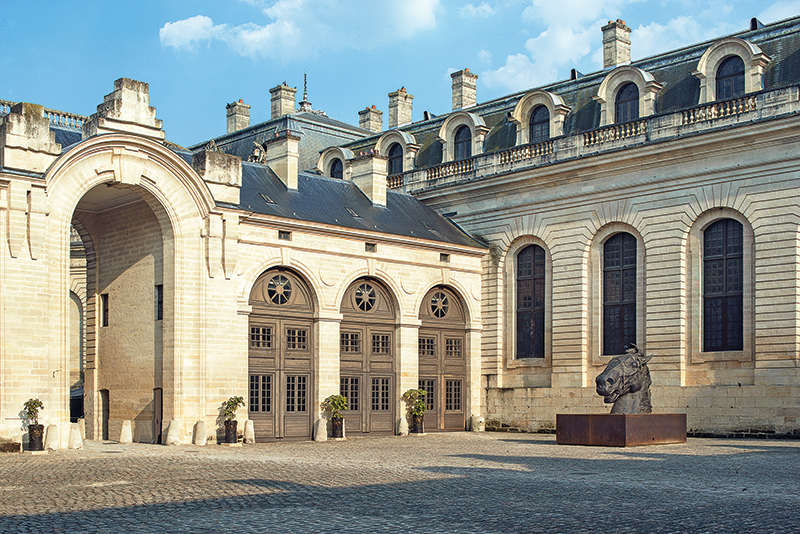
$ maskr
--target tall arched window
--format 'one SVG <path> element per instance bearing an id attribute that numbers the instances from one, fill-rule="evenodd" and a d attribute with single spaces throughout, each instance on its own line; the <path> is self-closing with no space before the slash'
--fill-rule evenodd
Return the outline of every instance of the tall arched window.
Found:
<path id="1" fill-rule="evenodd" d="M 468 126 L 462 125 L 456 132 L 454 138 L 454 159 L 457 161 L 466 159 L 471 157 L 471 145 L 472 137 L 471 132 Z"/>
<path id="2" fill-rule="evenodd" d="M 330 178 L 343 179 L 343 165 L 341 159 L 337 158 L 331 162 L 330 171 Z"/>
<path id="3" fill-rule="evenodd" d="M 530 245 L 521 250 L 517 257 L 517 276 L 516 280 L 517 292 L 517 358 L 545 358 L 545 253 L 543 248 L 537 245 Z"/>
<path id="4" fill-rule="evenodd" d="M 388 153 L 388 175 L 390 176 L 403 173 L 403 151 L 402 147 L 399 143 L 395 143 L 390 146 Z"/>
<path id="5" fill-rule="evenodd" d="M 718 100 L 726 100 L 736 98 L 743 95 L 745 91 L 744 68 L 744 63 L 741 57 L 733 55 L 727 58 L 720 65 L 717 72 L 716 81 L 716 95 Z"/>
<path id="6" fill-rule="evenodd" d="M 550 117 L 549 112 L 546 106 L 538 105 L 531 114 L 529 125 L 529 143 L 537 143 L 549 139 L 550 129 Z"/>
<path id="7" fill-rule="evenodd" d="M 722 219 L 709 226 L 703 233 L 703 269 L 704 273 L 703 294 L 703 352 L 743 350 L 743 225 L 734 219 Z"/>
<path id="8" fill-rule="evenodd" d="M 604 244 L 603 252 L 603 355 L 616 355 L 625 353 L 624 347 L 630 343 L 636 343 L 636 275 L 637 253 L 636 239 L 632 234 L 621 232 L 612 237 Z"/>
<path id="9" fill-rule="evenodd" d="M 639 93 L 637 84 L 630 82 L 623 85 L 618 92 L 615 101 L 615 123 L 622 123 L 637 119 L 639 118 Z"/>

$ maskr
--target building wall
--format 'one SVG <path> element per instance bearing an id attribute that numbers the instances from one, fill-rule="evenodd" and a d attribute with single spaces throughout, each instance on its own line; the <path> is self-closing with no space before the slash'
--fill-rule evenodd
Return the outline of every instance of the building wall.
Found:
<path id="1" fill-rule="evenodd" d="M 484 261 L 484 302 L 483 368 L 486 420 L 525 429 L 553 429 L 557 413 L 605 412 L 608 408 L 594 391 L 594 380 L 611 358 L 602 354 L 601 243 L 616 232 L 625 231 L 637 236 L 637 344 L 653 357 L 649 365 L 654 384 L 653 405 L 656 412 L 687 412 L 690 431 L 723 432 L 756 430 L 799 432 L 800 403 L 797 399 L 798 369 L 798 246 L 800 163 L 796 158 L 800 125 L 794 115 L 767 123 L 744 125 L 687 138 L 675 138 L 557 164 L 505 173 L 499 176 L 420 192 L 418 196 L 440 212 L 457 212 L 454 218 L 463 228 L 489 243 L 491 252 Z M 734 218 L 743 222 L 745 234 L 744 350 L 727 353 L 701 352 L 702 270 L 702 229 L 718 218 Z M 515 360 L 515 253 L 527 243 L 539 243 L 548 253 L 547 357 L 541 360 Z"/>

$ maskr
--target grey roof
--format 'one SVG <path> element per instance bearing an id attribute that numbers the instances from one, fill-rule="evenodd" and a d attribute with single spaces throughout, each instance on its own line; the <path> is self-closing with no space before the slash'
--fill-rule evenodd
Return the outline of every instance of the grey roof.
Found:
<path id="1" fill-rule="evenodd" d="M 663 87 L 656 98 L 656 113 L 669 113 L 698 106 L 700 87 L 699 79 L 692 74 L 704 52 L 715 42 L 727 36 L 715 39 L 636 61 L 630 64 L 649 72 Z M 764 90 L 771 90 L 796 84 L 800 81 L 800 17 L 794 17 L 758 29 L 739 32 L 731 35 L 758 45 L 772 60 L 765 69 L 763 79 Z M 571 110 L 565 118 L 564 135 L 573 135 L 599 128 L 600 106 L 592 97 L 596 95 L 600 85 L 612 69 L 605 69 L 573 80 L 562 81 L 539 87 L 560 96 Z M 490 130 L 484 143 L 484 153 L 514 147 L 516 140 L 516 127 L 507 117 L 528 91 L 523 91 L 471 107 L 468 111 L 480 116 Z M 441 126 L 451 113 L 449 112 L 424 121 L 416 122 L 399 128 L 413 135 L 421 148 L 415 158 L 415 168 L 424 168 L 442 163 L 442 143 L 436 139 Z M 374 135 L 343 145 L 356 153 L 373 148 L 381 134 Z"/>
<path id="2" fill-rule="evenodd" d="M 409 195 L 389 190 L 387 194 L 387 206 L 375 206 L 353 182 L 329 178 L 310 173 L 300 173 L 298 177 L 298 190 L 290 191 L 268 166 L 250 163 L 242 163 L 242 184 L 239 207 L 257 213 L 338 226 L 354 229 L 429 240 L 467 246 L 484 246 L 417 199 Z"/>
<path id="3" fill-rule="evenodd" d="M 82 139 L 82 132 L 73 128 L 69 128 L 57 125 L 51 122 L 50 126 L 50 130 L 55 133 L 56 142 L 61 145 L 63 151 L 72 145 L 81 141 Z"/>

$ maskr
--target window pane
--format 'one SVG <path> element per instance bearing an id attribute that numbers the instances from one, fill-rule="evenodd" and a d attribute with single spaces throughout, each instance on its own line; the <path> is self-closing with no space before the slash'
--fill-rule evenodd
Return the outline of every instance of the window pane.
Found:
<path id="1" fill-rule="evenodd" d="M 743 250 L 743 225 L 732 219 L 723 219 L 715 222 L 704 231 L 703 306 L 703 351 L 709 352 L 714 351 L 743 350 L 743 285 L 744 273 Z"/>

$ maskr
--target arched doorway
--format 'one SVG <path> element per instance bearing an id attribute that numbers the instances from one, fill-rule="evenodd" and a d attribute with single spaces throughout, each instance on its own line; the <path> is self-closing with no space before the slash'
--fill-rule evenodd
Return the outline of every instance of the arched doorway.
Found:
<path id="1" fill-rule="evenodd" d="M 419 315 L 421 322 L 418 343 L 419 365 L 419 387 L 427 392 L 426 401 L 428 411 L 425 416 L 425 431 L 459 431 L 465 429 L 465 406 L 467 397 L 466 384 L 466 345 L 465 312 L 462 302 L 453 291 L 443 286 L 438 286 L 428 291 L 421 304 Z"/>
<path id="2" fill-rule="evenodd" d="M 248 405 L 249 417 L 253 422 L 257 440 L 274 440 L 278 439 L 301 440 L 311 438 L 312 418 L 311 394 L 313 390 L 313 298 L 308 285 L 295 274 L 285 268 L 275 268 L 267 271 L 258 278 L 250 294 L 250 303 L 252 310 L 249 320 L 249 394 Z"/>
<path id="3" fill-rule="evenodd" d="M 396 347 L 395 328 L 395 307 L 387 289 L 375 279 L 363 278 L 352 283 L 346 292 L 340 307 L 343 318 L 340 328 L 340 393 L 348 398 L 348 409 L 344 414 L 346 432 L 350 434 L 365 433 L 393 434 L 394 429 L 396 397 L 395 392 Z"/>
<path id="4" fill-rule="evenodd" d="M 96 438 L 119 439 L 123 423 L 130 420 L 133 441 L 156 443 L 161 432 L 153 390 L 164 388 L 164 316 L 157 314 L 157 290 L 172 292 L 172 284 L 165 281 L 165 265 L 171 265 L 172 231 L 163 207 L 146 189 L 130 185 L 100 184 L 88 190 L 81 198 L 73 211 L 70 249 L 71 283 L 82 288 L 87 296 L 82 319 L 86 333 L 84 351 L 85 406 L 88 434 Z"/>

